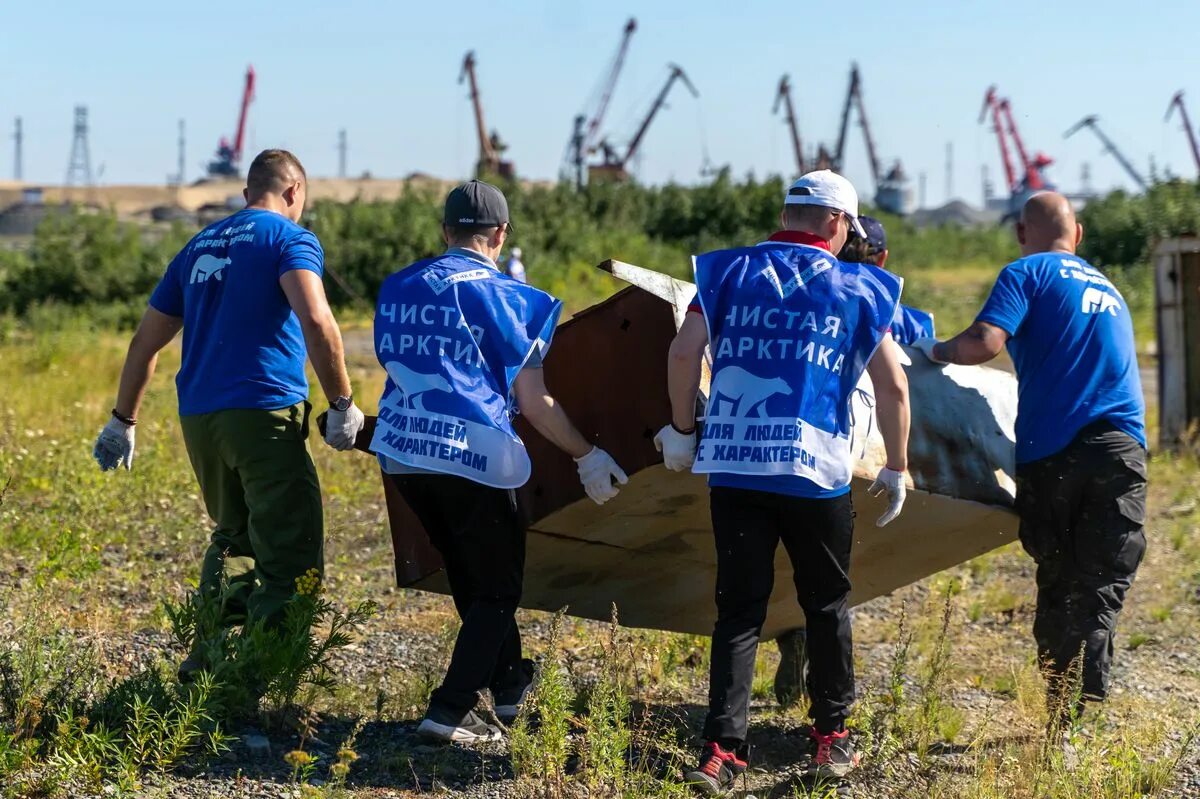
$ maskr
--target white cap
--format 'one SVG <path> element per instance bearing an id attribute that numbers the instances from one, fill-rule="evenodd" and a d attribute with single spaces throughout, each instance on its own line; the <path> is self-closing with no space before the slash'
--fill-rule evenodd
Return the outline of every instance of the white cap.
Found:
<path id="1" fill-rule="evenodd" d="M 862 238 L 866 238 L 866 233 L 858 219 L 858 195 L 848 179 L 827 169 L 807 173 L 794 182 L 785 196 L 785 205 L 815 205 L 829 208 L 843 212 L 849 217 L 853 230 Z"/>
<path id="2" fill-rule="evenodd" d="M 522 253 L 521 249 L 518 247 L 514 247 L 511 251 L 512 256 L 519 258 L 521 257 Z"/>

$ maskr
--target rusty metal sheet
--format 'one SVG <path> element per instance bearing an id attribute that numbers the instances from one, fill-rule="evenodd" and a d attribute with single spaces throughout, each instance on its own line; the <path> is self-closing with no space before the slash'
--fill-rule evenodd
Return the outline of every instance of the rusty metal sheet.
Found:
<path id="1" fill-rule="evenodd" d="M 631 476 L 617 498 L 599 507 L 586 498 L 571 460 L 518 420 L 518 430 L 531 452 L 533 477 L 516 495 L 530 532 L 523 606 L 551 611 L 567 605 L 573 615 L 606 620 L 615 601 L 626 625 L 708 634 L 714 618 L 715 559 L 704 477 L 667 471 L 652 444 L 653 433 L 670 418 L 666 389 L 666 352 L 690 295 L 689 284 L 615 261 L 607 265 L 617 277 L 655 283 L 646 289 L 631 287 L 561 325 L 545 364 L 547 384 L 587 438 L 605 447 Z M 1005 372 L 977 367 L 936 367 L 917 353 L 906 366 L 914 410 L 909 472 L 914 485 L 902 515 L 885 529 L 873 525 L 884 504 L 864 491 L 884 460 L 883 445 L 868 404 L 859 410 L 856 444 L 861 454 L 852 488 L 857 515 L 852 565 L 853 604 L 859 604 L 1014 540 L 1017 522 L 1013 511 L 1013 425 L 1016 403 L 1015 380 Z M 440 561 L 414 517 L 385 478 L 399 584 L 446 593 Z M 781 547 L 765 636 L 773 636 L 803 624 L 785 554 Z M 865 376 L 860 388 L 870 397 L 870 381 Z"/>

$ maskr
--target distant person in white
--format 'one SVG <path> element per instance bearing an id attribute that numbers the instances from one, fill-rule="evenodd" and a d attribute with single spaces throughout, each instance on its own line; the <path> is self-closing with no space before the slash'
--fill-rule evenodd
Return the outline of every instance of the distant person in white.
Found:
<path id="1" fill-rule="evenodd" d="M 509 276 L 523 283 L 527 283 L 526 273 L 524 265 L 521 260 L 522 250 L 514 247 L 506 264 L 506 271 Z"/>

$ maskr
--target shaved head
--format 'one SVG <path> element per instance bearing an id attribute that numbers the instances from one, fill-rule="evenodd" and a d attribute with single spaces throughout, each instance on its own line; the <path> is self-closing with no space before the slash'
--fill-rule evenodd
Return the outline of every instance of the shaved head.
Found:
<path id="1" fill-rule="evenodd" d="M 1044 252 L 1057 251 L 1074 252 L 1082 236 L 1082 228 L 1078 223 L 1073 209 L 1068 199 L 1058 192 L 1045 191 L 1032 195 L 1023 206 L 1017 228 L 1017 235 L 1024 255 Z"/>

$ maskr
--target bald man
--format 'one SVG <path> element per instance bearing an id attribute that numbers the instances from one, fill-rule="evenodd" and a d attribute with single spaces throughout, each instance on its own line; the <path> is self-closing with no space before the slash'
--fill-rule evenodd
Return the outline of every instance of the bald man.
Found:
<path id="1" fill-rule="evenodd" d="M 1115 623 L 1147 545 L 1143 531 L 1146 488 L 1145 410 L 1129 308 L 1116 288 L 1100 271 L 1074 254 L 1084 232 L 1065 196 L 1047 191 L 1033 196 L 1024 206 L 1016 231 L 1023 257 L 1004 268 L 974 325 L 945 343 L 926 338 L 916 344 L 934 363 L 979 364 L 993 359 L 1007 343 L 1019 381 L 1019 400 L 1016 424 L 1017 510 L 1021 518 L 1019 539 L 1037 564 L 1038 597 L 1033 631 L 1047 681 L 1052 730 L 1078 719 L 1085 701 L 1101 701 L 1108 692 Z M 1074 702 L 1076 670 L 1082 653 L 1082 699 Z"/>

